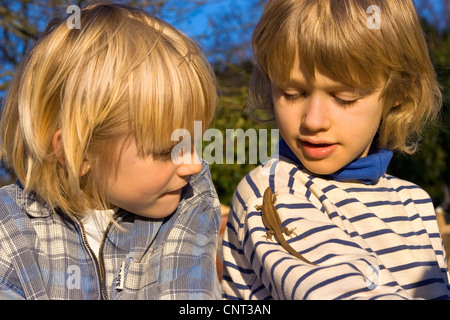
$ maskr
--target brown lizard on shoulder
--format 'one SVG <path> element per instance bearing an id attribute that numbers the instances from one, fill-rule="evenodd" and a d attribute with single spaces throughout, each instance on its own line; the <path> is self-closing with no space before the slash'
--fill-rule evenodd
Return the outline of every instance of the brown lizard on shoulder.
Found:
<path id="1" fill-rule="evenodd" d="M 263 197 L 263 201 L 262 205 L 256 205 L 255 208 L 256 210 L 261 211 L 262 219 L 264 224 L 268 230 L 264 236 L 268 240 L 272 240 L 273 235 L 280 245 L 287 251 L 294 256 L 309 264 L 315 265 L 315 264 L 306 259 L 290 246 L 284 238 L 283 233 L 290 237 L 294 233 L 295 228 L 290 230 L 286 227 L 281 227 L 281 221 L 277 212 L 274 206 L 277 197 L 277 193 L 273 194 L 271 189 L 269 186 L 265 191 Z"/>

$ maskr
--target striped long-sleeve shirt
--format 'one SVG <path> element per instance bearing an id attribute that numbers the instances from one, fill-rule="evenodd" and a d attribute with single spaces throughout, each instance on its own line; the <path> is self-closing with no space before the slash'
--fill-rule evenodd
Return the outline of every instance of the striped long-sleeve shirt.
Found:
<path id="1" fill-rule="evenodd" d="M 353 180 L 338 181 L 328 178 L 312 176 L 297 162 L 281 155 L 279 160 L 270 162 L 253 170 L 241 181 L 234 195 L 223 242 L 224 270 L 222 286 L 224 299 L 398 299 L 422 298 L 427 299 L 447 299 L 450 295 L 445 251 L 436 220 L 433 206 L 428 194 L 416 185 L 387 174 L 382 170 L 372 184 Z M 270 186 L 278 195 L 275 207 L 281 219 L 282 227 L 295 228 L 296 235 L 285 237 L 292 247 L 315 265 L 306 263 L 288 253 L 275 241 L 268 241 L 264 236 L 267 231 L 260 213 L 254 206 L 261 205 L 264 190 Z"/>

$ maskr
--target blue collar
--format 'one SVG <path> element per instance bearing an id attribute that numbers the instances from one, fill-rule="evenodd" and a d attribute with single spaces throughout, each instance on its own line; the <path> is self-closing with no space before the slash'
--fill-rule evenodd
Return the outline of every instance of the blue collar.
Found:
<path id="1" fill-rule="evenodd" d="M 358 180 L 365 184 L 375 184 L 385 173 L 393 154 L 392 150 L 382 149 L 374 153 L 362 158 L 356 159 L 341 169 L 329 175 L 322 177 L 338 181 Z M 283 139 L 281 139 L 279 143 L 279 154 L 290 159 L 299 165 L 300 168 L 305 168 Z"/>

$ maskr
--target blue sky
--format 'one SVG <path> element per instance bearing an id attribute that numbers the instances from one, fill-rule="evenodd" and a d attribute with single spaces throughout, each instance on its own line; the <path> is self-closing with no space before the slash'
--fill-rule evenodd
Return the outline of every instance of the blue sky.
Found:
<path id="1" fill-rule="evenodd" d="M 209 19 L 216 21 L 221 19 L 222 15 L 233 10 L 237 14 L 242 15 L 242 22 L 247 23 L 254 26 L 257 22 L 262 12 L 262 8 L 259 9 L 253 5 L 254 0 L 207 0 L 205 5 L 200 9 L 185 17 L 176 17 L 172 19 L 168 17 L 163 17 L 191 37 L 197 40 L 207 52 L 211 39 L 199 37 L 210 29 Z M 431 11 L 418 12 L 419 15 L 429 19 L 443 11 L 442 5 L 445 2 L 441 0 L 413 0 L 417 6 L 421 3 L 425 3 L 431 7 Z M 253 27 L 248 27 L 247 29 L 235 33 L 234 38 L 236 41 L 243 40 L 250 40 Z M 437 20 L 438 27 L 442 28 L 445 27 L 445 20 Z M 176 3 L 181 3 L 184 1 L 173 1 Z"/>
<path id="2" fill-rule="evenodd" d="M 191 37 L 197 34 L 201 34 L 204 30 L 208 28 L 208 19 L 215 19 L 221 14 L 225 13 L 231 10 L 240 11 L 238 12 L 244 16 L 248 16 L 251 20 L 251 16 L 258 18 L 253 15 L 249 15 L 249 10 L 255 11 L 255 7 L 251 4 L 255 1 L 243 0 L 238 1 L 234 0 L 209 0 L 205 6 L 195 12 L 189 17 L 185 21 L 179 22 L 174 23 L 179 25 L 179 27 L 184 29 Z M 256 23 L 256 19 L 254 22 Z"/>
<path id="3" fill-rule="evenodd" d="M 254 5 L 255 0 L 207 0 L 205 5 L 198 9 L 192 12 L 188 16 L 180 17 L 161 16 L 166 20 L 185 33 L 199 42 L 206 51 L 218 41 L 216 36 L 212 35 L 213 31 L 211 27 L 211 23 L 218 24 L 226 30 L 233 29 L 226 36 L 230 41 L 229 45 L 240 42 L 250 41 L 253 28 L 262 13 L 262 9 Z M 229 19 L 225 21 L 225 16 L 234 14 L 236 21 Z M 236 27 L 240 24 L 247 26 L 242 29 Z M 223 22 L 223 26 L 219 24 Z"/>

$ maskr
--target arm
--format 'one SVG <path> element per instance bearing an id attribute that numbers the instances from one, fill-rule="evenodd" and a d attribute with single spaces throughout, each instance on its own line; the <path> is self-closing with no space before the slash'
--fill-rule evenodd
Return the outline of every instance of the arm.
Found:
<path id="1" fill-rule="evenodd" d="M 261 212 L 262 219 L 264 224 L 268 230 L 263 237 L 268 240 L 272 240 L 272 235 L 284 249 L 297 258 L 305 262 L 311 264 L 315 265 L 307 259 L 301 255 L 291 247 L 285 239 L 283 235 L 284 234 L 291 237 L 292 233 L 296 235 L 294 231 L 296 228 L 289 229 L 281 226 L 281 221 L 274 205 L 276 202 L 277 194 L 273 194 L 271 188 L 268 186 L 264 192 L 262 205 L 256 205 L 255 209 Z"/>
<path id="2" fill-rule="evenodd" d="M 12 217 L 13 214 L 22 217 L 22 212 L 14 200 L 7 192 L 15 187 L 5 187 L 0 190 L 0 289 L 0 299 L 8 300 L 27 299 L 48 299 L 46 292 L 46 288 L 41 276 L 40 270 L 35 256 L 29 247 L 28 241 L 21 232 L 17 223 Z"/>
<path id="3" fill-rule="evenodd" d="M 9 260 L 5 255 L 1 246 L 0 249 L 0 300 L 25 300 L 25 295 L 22 289 L 16 273 L 13 266 L 7 261 Z"/>
<path id="4" fill-rule="evenodd" d="M 318 265 L 312 265 L 294 257 L 283 249 L 279 244 L 265 241 L 263 237 L 266 232 L 261 215 L 253 206 L 261 204 L 264 187 L 259 188 L 259 199 L 255 194 L 255 190 L 244 182 L 240 184 L 234 196 L 226 231 L 224 237 L 224 261 L 223 298 L 230 299 L 353 299 L 364 298 L 407 299 L 411 297 L 392 280 L 379 263 L 375 254 L 363 248 L 346 232 L 334 224 L 319 210 L 306 202 L 296 204 L 299 209 L 291 210 L 292 216 L 281 218 L 282 225 L 290 228 L 295 226 L 298 236 L 292 239 L 291 244 L 299 252 Z M 381 276 L 388 285 L 384 285 L 379 281 Z M 282 198 L 278 203 L 284 203 Z"/>

